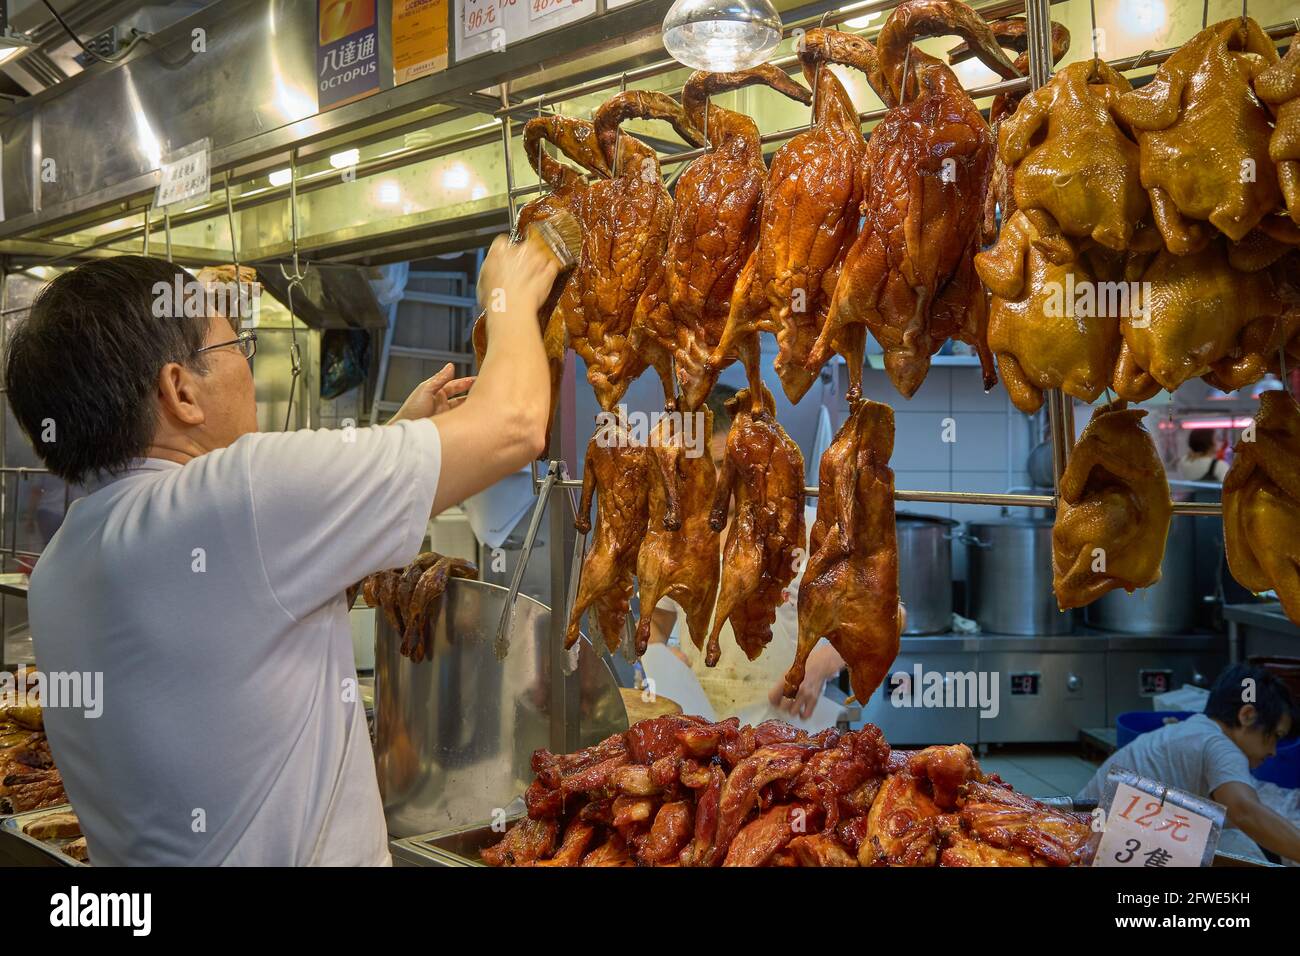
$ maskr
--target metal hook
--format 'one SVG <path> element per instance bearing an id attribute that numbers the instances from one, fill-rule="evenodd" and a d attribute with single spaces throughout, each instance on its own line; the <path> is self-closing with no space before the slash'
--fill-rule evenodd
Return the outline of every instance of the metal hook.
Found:
<path id="1" fill-rule="evenodd" d="M 289 313 L 289 323 L 291 335 L 290 357 L 291 365 L 291 378 L 283 431 L 288 431 L 292 419 L 293 405 L 302 368 L 301 352 L 296 333 L 296 318 L 293 306 L 293 290 L 306 278 L 306 273 L 302 271 L 299 258 L 298 239 L 299 230 L 296 200 L 297 196 L 296 185 L 297 175 L 296 164 L 297 148 L 290 151 L 290 184 L 291 242 L 293 265 L 293 274 L 287 273 L 282 262 L 279 266 L 283 276 L 288 280 L 286 303 Z"/>
<path id="2" fill-rule="evenodd" d="M 820 80 L 820 75 L 824 62 L 819 58 L 815 67 L 812 95 L 810 104 L 811 108 L 809 130 L 813 127 L 816 119 L 819 100 Z M 826 10 L 818 21 L 818 30 L 823 28 L 830 11 Z M 801 36 L 800 43 L 804 42 Z"/>
<path id="3" fill-rule="evenodd" d="M 910 56 L 913 48 L 911 43 L 909 43 L 906 51 L 902 74 L 902 87 L 900 91 L 900 98 L 899 107 L 905 106 L 907 100 L 910 83 Z"/>
<path id="4" fill-rule="evenodd" d="M 618 178 L 620 174 L 621 164 L 621 143 L 622 131 L 620 122 L 615 129 L 615 141 L 614 145 L 615 153 L 613 167 L 613 172 L 614 178 Z M 627 72 L 625 71 L 621 74 L 619 90 L 621 94 L 626 92 L 626 78 Z"/>
<path id="5" fill-rule="evenodd" d="M 233 318 L 238 320 L 243 318 L 242 311 L 243 297 L 242 281 L 239 258 L 238 245 L 233 212 L 233 205 L 231 193 L 230 170 L 225 171 L 224 187 L 225 201 L 232 252 L 232 261 L 235 269 L 236 299 Z"/>
<path id="6" fill-rule="evenodd" d="M 1153 49 L 1148 49 L 1141 52 L 1133 64 L 1131 69 L 1136 71 L 1141 68 L 1147 57 L 1151 55 L 1155 52 Z"/>
<path id="7" fill-rule="evenodd" d="M 150 238 L 151 228 L 150 215 L 152 204 L 150 203 L 145 206 L 143 213 L 143 232 L 142 255 L 148 258 L 150 247 Z"/>
<path id="8" fill-rule="evenodd" d="M 169 210 L 165 207 L 164 212 L 165 251 L 166 258 L 169 263 L 173 262 L 172 237 L 170 214 Z"/>
<path id="9" fill-rule="evenodd" d="M 1092 61 L 1087 82 L 1092 82 L 1098 78 L 1097 70 L 1099 59 L 1099 52 L 1097 42 L 1098 38 L 1097 36 L 1098 30 L 1095 9 L 1095 0 L 1089 0 L 1091 29 L 1091 35 Z"/>

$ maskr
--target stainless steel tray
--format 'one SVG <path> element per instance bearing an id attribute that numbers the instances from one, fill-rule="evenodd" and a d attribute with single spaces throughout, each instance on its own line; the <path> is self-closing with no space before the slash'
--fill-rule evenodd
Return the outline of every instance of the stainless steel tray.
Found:
<path id="1" fill-rule="evenodd" d="M 24 827 L 51 814 L 71 811 L 71 806 L 67 803 L 8 816 L 0 822 L 0 831 L 37 848 L 62 865 L 80 867 L 89 865 L 63 853 L 61 847 L 76 839 L 75 837 L 50 840 L 41 840 L 33 837 L 24 832 Z"/>
<path id="2" fill-rule="evenodd" d="M 442 830 L 391 841 L 390 848 L 395 865 L 445 867 L 485 867 L 480 857 L 480 851 L 500 841 L 505 831 L 495 830 L 487 822 Z M 522 815 L 506 818 L 506 828 L 512 826 Z"/>

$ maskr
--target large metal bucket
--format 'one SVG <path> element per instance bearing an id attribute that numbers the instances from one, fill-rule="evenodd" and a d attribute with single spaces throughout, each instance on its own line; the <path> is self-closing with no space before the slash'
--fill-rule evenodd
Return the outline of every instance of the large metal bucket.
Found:
<path id="1" fill-rule="evenodd" d="M 560 720 L 566 704 L 577 723 L 577 747 L 587 746 L 627 728 L 627 717 L 615 679 L 601 655 L 583 638 L 575 672 L 565 677 L 565 700 L 553 702 L 550 675 L 550 610 L 522 594 L 515 607 L 509 654 L 499 662 L 493 647 L 507 588 L 475 581 L 452 579 L 430 627 L 434 629 L 430 656 L 417 664 L 399 655 L 401 641 L 381 613 L 376 618 L 375 759 L 390 837 L 398 838 L 490 820 L 495 811 L 508 807 L 533 779 L 530 761 L 533 750 L 550 745 L 552 713 Z"/>

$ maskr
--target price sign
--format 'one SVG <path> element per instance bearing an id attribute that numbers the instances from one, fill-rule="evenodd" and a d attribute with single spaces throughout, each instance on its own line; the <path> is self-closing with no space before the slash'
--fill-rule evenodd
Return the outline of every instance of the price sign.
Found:
<path id="1" fill-rule="evenodd" d="M 504 20 L 498 7 L 498 0 L 465 0 L 464 5 L 462 29 L 462 37 L 467 38 L 476 36 L 503 24 Z"/>
<path id="2" fill-rule="evenodd" d="M 210 139 L 204 138 L 179 150 L 164 156 L 160 168 L 160 177 L 154 201 L 155 208 L 162 208 L 199 197 L 206 197 L 210 191 L 210 169 L 209 165 Z"/>
<path id="3" fill-rule="evenodd" d="M 1108 775 L 1104 803 L 1106 807 L 1105 827 L 1093 862 L 1094 866 L 1117 867 L 1194 867 L 1208 865 L 1212 861 L 1226 813 L 1223 806 L 1193 794 L 1169 788 L 1125 770 L 1112 770 Z"/>
<path id="4" fill-rule="evenodd" d="M 529 0 L 529 15 L 530 21 L 535 21 L 559 12 L 574 5 L 578 0 Z"/>

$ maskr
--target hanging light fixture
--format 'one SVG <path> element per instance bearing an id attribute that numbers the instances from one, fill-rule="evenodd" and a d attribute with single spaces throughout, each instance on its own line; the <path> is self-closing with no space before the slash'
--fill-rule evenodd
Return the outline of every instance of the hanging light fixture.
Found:
<path id="1" fill-rule="evenodd" d="M 748 69 L 766 61 L 782 39 L 781 18 L 770 0 L 676 0 L 664 20 L 662 29 L 665 48 L 676 60 L 693 69 L 725 72 Z"/>

